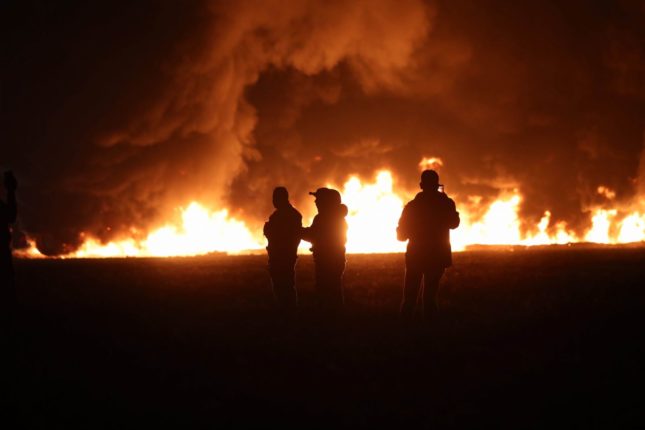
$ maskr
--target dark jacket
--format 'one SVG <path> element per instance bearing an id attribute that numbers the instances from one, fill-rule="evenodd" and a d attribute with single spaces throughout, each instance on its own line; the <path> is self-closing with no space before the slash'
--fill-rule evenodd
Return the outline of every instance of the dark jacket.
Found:
<path id="1" fill-rule="evenodd" d="M 397 236 L 400 241 L 409 240 L 407 248 L 407 255 L 429 264 L 437 264 L 443 267 L 452 266 L 450 238 L 449 230 L 459 226 L 460 220 L 454 201 L 442 192 L 428 192 L 424 191 L 417 194 L 415 198 L 406 205 L 401 215 L 397 229 Z"/>
<path id="2" fill-rule="evenodd" d="M 17 214 L 17 210 L 15 202 L 15 197 L 9 195 L 8 204 L 0 200 L 0 247 L 10 247 L 11 238 L 10 229 L 10 225 L 16 221 Z"/>
<path id="3" fill-rule="evenodd" d="M 347 207 L 343 204 L 330 208 L 324 212 L 316 215 L 310 227 L 302 229 L 302 238 L 312 244 L 312 251 L 315 259 L 324 258 L 342 258 L 344 262 L 347 227 L 347 223 L 345 218 L 348 213 Z"/>
<path id="4" fill-rule="evenodd" d="M 296 256 L 298 246 L 300 242 L 300 234 L 302 226 L 302 216 L 293 206 L 289 205 L 288 207 L 278 209 L 274 211 L 264 226 L 264 234 L 268 240 L 268 244 L 267 249 L 270 255 Z"/>

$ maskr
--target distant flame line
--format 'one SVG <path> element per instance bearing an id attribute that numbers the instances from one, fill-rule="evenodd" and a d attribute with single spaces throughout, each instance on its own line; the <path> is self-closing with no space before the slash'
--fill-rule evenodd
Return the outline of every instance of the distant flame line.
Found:
<path id="1" fill-rule="evenodd" d="M 451 242 L 455 251 L 461 251 L 472 245 L 523 245 L 527 246 L 584 242 L 611 244 L 645 242 L 645 214 L 635 210 L 618 220 L 618 210 L 596 209 L 591 218 L 592 226 L 581 238 L 569 230 L 563 221 L 551 226 L 551 213 L 548 209 L 530 234 L 522 234 L 518 212 L 522 197 L 517 190 L 491 203 L 482 217 L 476 218 L 465 209 L 470 205 L 480 205 L 481 198 L 477 196 L 468 196 L 461 206 L 459 196 L 455 196 L 462 221 L 459 228 L 451 232 Z M 89 236 L 78 250 L 66 255 L 61 258 L 154 257 L 201 255 L 213 252 L 242 253 L 262 250 L 266 243 L 260 232 L 251 232 L 243 221 L 230 216 L 227 210 L 212 211 L 197 202 L 193 202 L 181 209 L 182 219 L 179 225 L 166 225 L 153 231 L 142 241 L 129 238 L 103 243 Z M 384 170 L 377 173 L 373 183 L 362 181 L 356 176 L 351 176 L 341 188 L 344 203 L 349 207 L 347 249 L 349 253 L 403 252 L 406 244 L 396 240 L 395 229 L 404 204 L 404 198 L 394 191 L 394 182 L 391 172 Z M 42 257 L 33 240 L 29 242 L 29 248 L 17 252 L 18 256 L 30 258 Z M 299 252 L 304 253 L 308 248 L 304 241 Z"/>

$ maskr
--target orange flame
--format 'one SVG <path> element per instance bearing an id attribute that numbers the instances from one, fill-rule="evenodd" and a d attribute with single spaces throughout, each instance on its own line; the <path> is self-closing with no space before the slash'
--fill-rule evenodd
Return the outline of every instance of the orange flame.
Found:
<path id="1" fill-rule="evenodd" d="M 551 214 L 547 209 L 531 234 L 523 234 L 518 211 L 522 198 L 517 189 L 491 203 L 479 218 L 463 209 L 481 205 L 481 196 L 454 196 L 462 221 L 459 228 L 450 232 L 454 251 L 464 250 L 471 245 L 532 245 L 563 244 L 583 241 L 606 244 L 645 242 L 645 214 L 635 211 L 621 217 L 618 210 L 597 209 L 592 212 L 592 226 L 584 235 L 578 236 L 567 228 L 563 221 L 551 226 Z M 169 224 L 151 232 L 144 240 L 127 239 L 105 243 L 89 237 L 78 250 L 64 257 L 183 256 L 204 254 L 215 251 L 233 253 L 262 250 L 266 244 L 261 232 L 252 232 L 243 221 L 231 217 L 227 210 L 212 211 L 194 201 L 181 211 L 181 224 L 175 225 Z M 404 203 L 413 195 L 399 194 L 395 191 L 393 175 L 386 170 L 378 172 L 373 183 L 361 181 L 358 177 L 350 177 L 342 187 L 338 187 L 349 210 L 347 251 L 351 253 L 392 252 L 403 252 L 406 244 L 396 240 L 396 228 Z M 32 241 L 29 248 L 18 253 L 22 257 L 41 257 Z M 303 242 L 300 252 L 307 250 L 307 244 Z"/>
<path id="2" fill-rule="evenodd" d="M 614 199 L 616 195 L 614 191 L 607 187 L 602 185 L 598 187 L 597 188 L 597 193 L 601 195 L 610 200 Z"/>
<path id="3" fill-rule="evenodd" d="M 13 251 L 14 255 L 20 258 L 46 258 L 38 249 L 35 241 L 31 239 L 27 239 L 27 247 L 15 250 Z"/>
<path id="4" fill-rule="evenodd" d="M 139 242 L 133 239 L 129 239 L 102 244 L 94 239 L 89 239 L 76 251 L 66 257 L 99 257 L 152 256 L 156 257 L 202 255 L 212 252 L 241 252 L 247 250 L 258 249 L 262 247 L 261 242 L 249 231 L 244 222 L 229 217 L 227 210 L 212 212 L 196 202 L 192 202 L 189 206 L 182 210 L 182 226 L 167 225 L 150 233 L 145 240 Z"/>
<path id="5" fill-rule="evenodd" d="M 396 239 L 396 227 L 403 208 L 403 200 L 393 192 L 393 180 L 391 174 L 385 170 L 377 174 L 376 181 L 372 184 L 362 184 L 358 178 L 352 177 L 345 183 L 342 193 L 343 199 L 349 210 L 347 243 L 346 247 L 348 252 L 357 253 L 397 252 L 405 250 L 405 244 Z"/>
<path id="6" fill-rule="evenodd" d="M 420 170 L 433 169 L 438 169 L 443 166 L 443 162 L 440 158 L 436 157 L 425 157 L 420 161 L 419 166 Z"/>

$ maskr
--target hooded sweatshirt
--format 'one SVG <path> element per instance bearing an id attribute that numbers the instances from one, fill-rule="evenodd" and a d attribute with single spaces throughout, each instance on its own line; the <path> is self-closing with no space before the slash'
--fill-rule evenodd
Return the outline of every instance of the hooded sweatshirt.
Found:
<path id="1" fill-rule="evenodd" d="M 315 217 L 310 227 L 303 229 L 303 239 L 312 243 L 312 250 L 314 258 L 330 256 L 329 257 L 345 255 L 345 248 L 347 228 L 347 223 L 345 219 L 348 213 L 347 205 L 341 204 L 332 206 L 320 212 Z"/>

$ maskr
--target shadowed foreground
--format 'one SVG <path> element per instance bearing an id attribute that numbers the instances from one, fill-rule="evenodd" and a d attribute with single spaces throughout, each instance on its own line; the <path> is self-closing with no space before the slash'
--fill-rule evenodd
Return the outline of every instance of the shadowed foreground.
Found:
<path id="1" fill-rule="evenodd" d="M 403 276 L 403 255 L 349 256 L 345 280 L 348 315 L 343 322 L 329 323 L 311 316 L 313 269 L 310 257 L 299 258 L 297 273 L 303 315 L 290 325 L 274 316 L 265 256 L 253 256 L 168 259 L 18 261 L 16 265 L 20 305 L 15 342 L 14 409 L 23 424 L 81 423 L 89 428 L 141 424 L 276 424 L 306 428 L 404 424 L 472 426 L 486 423 L 521 428 L 544 427 L 554 425 L 615 427 L 641 422 L 643 369 L 645 250 L 641 249 L 549 249 L 508 252 L 474 251 L 455 255 L 455 267 L 447 272 L 439 298 L 443 319 L 435 330 L 402 328 L 396 316 Z"/>

